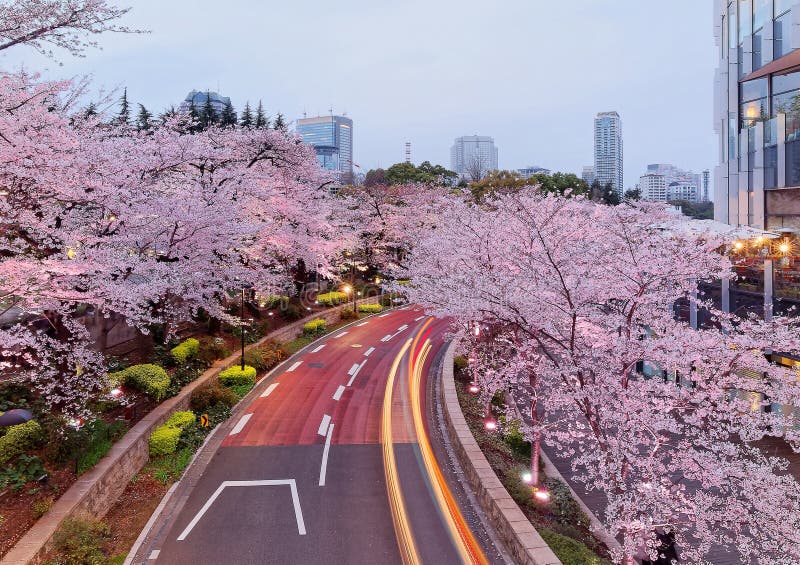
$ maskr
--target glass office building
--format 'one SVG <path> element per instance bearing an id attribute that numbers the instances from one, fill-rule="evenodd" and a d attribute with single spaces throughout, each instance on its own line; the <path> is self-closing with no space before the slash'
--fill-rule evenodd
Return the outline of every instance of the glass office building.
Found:
<path id="1" fill-rule="evenodd" d="M 304 118 L 297 120 L 296 132 L 302 137 L 303 141 L 311 145 L 315 148 L 320 166 L 329 171 L 333 171 L 338 182 L 345 184 L 352 183 L 353 177 L 353 123 L 351 119 L 341 116 L 320 116 L 322 117 Z"/>
<path id="2" fill-rule="evenodd" d="M 793 20 L 800 18 L 800 4 L 789 0 L 716 0 L 716 16 L 715 31 L 720 61 L 715 80 L 715 129 L 719 135 L 720 166 L 716 170 L 714 192 L 716 219 L 733 225 L 748 226 L 771 231 L 791 231 L 800 229 L 800 49 L 800 34 L 792 32 Z"/>
<path id="3" fill-rule="evenodd" d="M 617 112 L 602 112 L 597 115 L 594 125 L 594 179 L 603 186 L 610 184 L 612 188 L 620 197 L 623 193 L 623 148 L 621 119 Z"/>

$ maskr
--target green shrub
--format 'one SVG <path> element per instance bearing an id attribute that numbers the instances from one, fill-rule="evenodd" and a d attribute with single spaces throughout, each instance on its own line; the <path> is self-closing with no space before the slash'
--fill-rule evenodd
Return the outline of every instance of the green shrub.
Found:
<path id="1" fill-rule="evenodd" d="M 255 368 L 246 364 L 243 371 L 239 365 L 235 365 L 223 371 L 219 375 L 219 380 L 223 386 L 234 386 L 248 384 L 252 386 L 255 384 L 257 372 Z"/>
<path id="2" fill-rule="evenodd" d="M 520 427 L 520 421 L 513 419 L 505 426 L 505 432 L 503 435 L 504 440 L 511 450 L 518 456 L 530 458 L 531 456 L 531 443 L 525 439 Z"/>
<path id="3" fill-rule="evenodd" d="M 181 429 L 176 427 L 165 425 L 160 426 L 150 435 L 149 442 L 150 455 L 153 456 L 170 454 L 175 452 L 181 435 Z"/>
<path id="4" fill-rule="evenodd" d="M 213 428 L 215 426 L 227 420 L 231 415 L 231 406 L 221 402 L 206 409 L 209 419 L 209 427 Z M 238 400 L 233 392 L 228 390 L 228 391 L 232 396 L 234 403 Z"/>
<path id="5" fill-rule="evenodd" d="M 273 309 L 283 304 L 287 304 L 290 300 L 289 296 L 283 295 L 270 295 L 268 296 L 259 296 L 257 299 L 258 306 L 261 308 Z"/>
<path id="6" fill-rule="evenodd" d="M 179 479 L 183 472 L 192 460 L 194 450 L 190 448 L 186 447 L 172 453 L 162 455 L 153 459 L 148 463 L 147 470 L 156 480 L 164 484 L 167 484 Z"/>
<path id="7" fill-rule="evenodd" d="M 454 370 L 459 371 L 465 371 L 468 367 L 468 360 L 466 356 L 462 355 L 457 355 L 459 356 L 454 357 Z"/>
<path id="8" fill-rule="evenodd" d="M 253 385 L 248 383 L 239 385 L 235 385 L 228 387 L 237 397 L 240 401 L 245 396 L 253 389 Z"/>
<path id="9" fill-rule="evenodd" d="M 31 505 L 31 509 L 36 519 L 37 519 L 44 515 L 52 506 L 54 502 L 53 496 L 49 496 L 47 497 L 33 501 Z"/>
<path id="10" fill-rule="evenodd" d="M 17 491 L 21 489 L 27 483 L 40 477 L 45 474 L 45 470 L 39 457 L 35 456 L 20 455 L 14 465 L 7 467 L 0 472 L 0 489 L 10 487 Z"/>
<path id="11" fill-rule="evenodd" d="M 165 397 L 170 384 L 170 378 L 166 371 L 161 367 L 153 364 L 141 364 L 132 366 L 118 373 L 108 376 L 112 378 L 121 377 L 120 384 L 129 384 L 137 389 L 150 395 L 154 400 L 159 401 Z"/>
<path id="12" fill-rule="evenodd" d="M 189 338 L 181 343 L 177 346 L 171 349 L 172 358 L 177 365 L 183 365 L 189 360 L 193 358 L 198 354 L 200 342 L 194 338 Z"/>
<path id="13" fill-rule="evenodd" d="M 0 439 L 0 464 L 4 464 L 11 459 L 31 448 L 35 447 L 42 438 L 42 427 L 35 421 L 31 420 L 22 424 L 8 427 L 7 431 Z"/>
<path id="14" fill-rule="evenodd" d="M 303 329 L 303 335 L 310 336 L 316 336 L 324 334 L 327 328 L 327 322 L 323 319 L 314 319 L 304 324 Z"/>
<path id="15" fill-rule="evenodd" d="M 211 427 L 205 428 L 201 426 L 199 422 L 194 422 L 194 423 L 183 428 L 181 434 L 177 447 L 177 452 L 187 448 L 194 452 L 203 442 L 208 433 L 211 429 Z"/>
<path id="16" fill-rule="evenodd" d="M 564 565 L 604 565 L 609 563 L 595 554 L 585 545 L 573 539 L 560 534 L 548 529 L 542 529 L 538 530 L 540 535 Z"/>
<path id="17" fill-rule="evenodd" d="M 343 321 L 347 321 L 357 319 L 358 317 L 357 313 L 350 307 L 348 307 L 341 310 L 340 315 L 340 319 Z"/>
<path id="18" fill-rule="evenodd" d="M 300 319 L 306 314 L 306 310 L 296 304 L 290 303 L 281 309 L 281 316 L 287 321 L 295 321 Z"/>
<path id="19" fill-rule="evenodd" d="M 105 565 L 106 559 L 103 550 L 103 545 L 111 536 L 110 528 L 102 522 L 90 520 L 72 519 L 66 519 L 54 535 L 53 540 L 54 549 L 59 555 L 55 562 L 61 565 Z"/>
<path id="20" fill-rule="evenodd" d="M 224 358 L 230 355 L 230 351 L 226 346 L 224 340 L 221 338 L 212 338 L 207 336 L 202 338 L 199 343 L 199 351 L 196 358 L 207 366 L 210 366 L 215 360 Z"/>
<path id="21" fill-rule="evenodd" d="M 349 294 L 342 292 L 335 291 L 327 293 L 317 295 L 317 300 L 321 305 L 326 306 L 333 306 L 341 304 L 348 302 L 349 298 Z"/>
<path id="22" fill-rule="evenodd" d="M 589 527 L 589 520 L 573 497 L 571 492 L 565 483 L 555 478 L 549 478 L 544 481 L 551 495 L 550 501 L 551 510 L 558 522 L 567 525 L 576 525 L 585 527 Z"/>
<path id="23" fill-rule="evenodd" d="M 165 425 L 182 429 L 192 424 L 196 421 L 196 417 L 194 413 L 190 411 L 179 411 L 172 414 L 166 422 Z"/>
<path id="24" fill-rule="evenodd" d="M 231 390 L 224 388 L 217 382 L 213 382 L 202 385 L 193 391 L 190 398 L 190 405 L 193 410 L 198 413 L 202 413 L 210 408 L 221 404 L 229 408 L 236 404 L 237 400 L 236 396 Z"/>
<path id="25" fill-rule="evenodd" d="M 379 304 L 362 304 L 358 306 L 359 312 L 364 313 L 372 314 L 379 313 L 383 311 L 383 306 Z"/>
<path id="26" fill-rule="evenodd" d="M 114 442 L 124 435 L 128 428 L 124 421 L 116 421 L 107 425 L 103 420 L 99 419 L 83 427 L 79 432 L 79 447 L 77 451 L 76 471 L 79 475 L 89 470 L 109 452 Z"/>

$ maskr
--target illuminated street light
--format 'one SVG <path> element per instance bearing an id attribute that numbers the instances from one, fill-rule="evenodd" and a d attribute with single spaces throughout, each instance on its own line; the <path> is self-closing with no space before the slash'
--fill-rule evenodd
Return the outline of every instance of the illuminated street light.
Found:
<path id="1" fill-rule="evenodd" d="M 471 383 L 469 387 L 469 391 L 470 393 L 475 394 L 479 393 L 480 389 L 478 385 L 474 383 Z"/>
<path id="2" fill-rule="evenodd" d="M 493 431 L 497 429 L 497 422 L 492 419 L 487 419 L 485 422 L 485 429 L 489 431 Z"/>
<path id="3" fill-rule="evenodd" d="M 346 285 L 342 288 L 343 292 L 344 292 L 349 295 L 352 291 L 352 287 L 350 285 Z"/>
<path id="4" fill-rule="evenodd" d="M 117 387 L 110 391 L 110 395 L 115 398 L 119 398 L 123 393 L 122 389 Z"/>
<path id="5" fill-rule="evenodd" d="M 736 251 L 741 251 L 744 247 L 744 243 L 740 241 L 735 241 L 737 242 L 734 242 L 733 246 Z"/>

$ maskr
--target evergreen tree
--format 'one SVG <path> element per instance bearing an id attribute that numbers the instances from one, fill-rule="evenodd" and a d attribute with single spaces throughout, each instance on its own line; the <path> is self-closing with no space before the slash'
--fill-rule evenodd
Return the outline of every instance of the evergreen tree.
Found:
<path id="1" fill-rule="evenodd" d="M 272 127 L 276 130 L 284 131 L 287 129 L 287 125 L 282 114 L 278 113 L 274 123 Z"/>
<path id="2" fill-rule="evenodd" d="M 98 114 L 97 107 L 95 103 L 94 102 L 90 102 L 90 103 L 87 107 L 83 115 L 87 118 L 95 116 Z"/>
<path id="3" fill-rule="evenodd" d="M 189 116 L 192 122 L 192 126 L 189 128 L 189 132 L 193 133 L 202 129 L 201 120 L 201 116 L 193 100 L 191 100 L 189 108 Z"/>
<path id="4" fill-rule="evenodd" d="M 200 124 L 202 129 L 206 129 L 212 126 L 218 122 L 218 117 L 211 101 L 210 92 L 207 92 L 206 100 L 200 114 Z"/>
<path id="5" fill-rule="evenodd" d="M 264 111 L 262 102 L 259 101 L 254 124 L 255 128 L 260 129 L 269 127 L 269 120 L 266 116 Z"/>
<path id="6" fill-rule="evenodd" d="M 169 108 L 159 115 L 159 118 L 162 123 L 166 123 L 169 119 L 174 117 L 178 115 L 178 111 L 176 109 L 174 105 Z"/>
<path id="7" fill-rule="evenodd" d="M 220 124 L 225 127 L 233 126 L 237 126 L 237 116 L 232 104 L 229 100 L 225 106 L 221 114 L 220 119 Z"/>
<path id="8" fill-rule="evenodd" d="M 136 123 L 138 131 L 146 130 L 150 129 L 152 125 L 151 122 L 153 116 L 152 113 L 147 110 L 143 104 L 139 104 L 139 110 Z"/>
<path id="9" fill-rule="evenodd" d="M 245 106 L 240 119 L 240 125 L 245 128 L 251 128 L 254 124 L 253 115 L 248 101 Z"/>
<path id="10" fill-rule="evenodd" d="M 125 125 L 130 123 L 130 108 L 129 103 L 127 97 L 127 89 L 125 89 L 122 96 L 120 100 L 120 110 L 116 119 L 116 123 L 120 124 Z"/>

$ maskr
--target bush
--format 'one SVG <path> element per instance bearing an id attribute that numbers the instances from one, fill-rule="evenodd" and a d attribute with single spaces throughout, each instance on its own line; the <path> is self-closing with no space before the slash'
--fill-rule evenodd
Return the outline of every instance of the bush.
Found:
<path id="1" fill-rule="evenodd" d="M 300 319 L 306 314 L 306 310 L 297 305 L 292 303 L 288 303 L 286 307 L 281 310 L 281 314 L 283 318 L 287 321 L 295 321 Z"/>
<path id="2" fill-rule="evenodd" d="M 323 319 L 314 319 L 304 324 L 303 329 L 303 335 L 310 336 L 316 336 L 324 334 L 327 328 L 327 322 Z"/>
<path id="3" fill-rule="evenodd" d="M 31 509 L 36 519 L 37 519 L 44 515 L 52 506 L 54 502 L 53 496 L 49 496 L 35 501 L 31 503 Z"/>
<path id="4" fill-rule="evenodd" d="M 160 426 L 150 435 L 149 442 L 150 455 L 153 456 L 170 454 L 175 452 L 181 435 L 181 429 L 164 424 Z"/>
<path id="5" fill-rule="evenodd" d="M 255 368 L 246 364 L 243 371 L 239 365 L 235 365 L 223 371 L 219 375 L 219 381 L 225 386 L 234 386 L 248 384 L 252 386 L 255 384 L 257 372 Z"/>
<path id="6" fill-rule="evenodd" d="M 54 535 L 53 540 L 54 549 L 60 554 L 55 563 L 62 565 L 103 565 L 106 561 L 102 548 L 111 535 L 110 529 L 103 522 L 90 520 L 72 519 L 66 519 Z"/>
<path id="7" fill-rule="evenodd" d="M 180 429 L 183 429 L 195 423 L 196 417 L 194 413 L 190 411 L 179 411 L 172 414 L 166 422 L 165 425 L 172 427 L 176 427 Z"/>
<path id="8" fill-rule="evenodd" d="M 253 389 L 253 385 L 248 383 L 244 384 L 238 385 L 233 385 L 228 388 L 236 395 L 236 397 L 240 400 L 245 396 Z"/>
<path id="9" fill-rule="evenodd" d="M 454 371 L 465 371 L 468 367 L 468 360 L 466 356 L 462 355 L 457 355 L 459 356 L 454 357 Z"/>
<path id="10" fill-rule="evenodd" d="M 263 308 L 272 309 L 282 305 L 288 303 L 290 299 L 289 296 L 283 295 L 270 295 L 268 296 L 259 296 L 257 299 L 258 307 Z"/>
<path id="11" fill-rule="evenodd" d="M 256 368 L 258 372 L 264 371 L 272 368 L 288 356 L 288 352 L 281 345 L 271 342 L 260 347 L 251 349 L 245 352 L 245 364 Z"/>
<path id="12" fill-rule="evenodd" d="M 511 420 L 506 427 L 503 437 L 505 442 L 516 456 L 531 458 L 531 443 L 526 440 L 520 428 L 520 422 L 517 420 Z"/>
<path id="13" fill-rule="evenodd" d="M 118 384 L 129 384 L 137 389 L 150 395 L 154 400 L 159 401 L 165 397 L 170 384 L 170 378 L 166 371 L 161 367 L 153 364 L 141 364 L 132 366 L 120 372 L 108 376 L 112 379 L 119 379 Z"/>
<path id="14" fill-rule="evenodd" d="M 564 565 L 605 565 L 607 561 L 599 557 L 583 544 L 575 540 L 545 528 L 539 530 L 540 535 Z"/>
<path id="15" fill-rule="evenodd" d="M 202 362 L 207 366 L 209 366 L 218 359 L 222 359 L 230 355 L 231 352 L 227 348 L 223 339 L 221 338 L 213 338 L 205 336 L 199 342 L 199 350 L 197 356 L 198 361 Z"/>
<path id="16" fill-rule="evenodd" d="M 8 427 L 7 431 L 0 439 L 0 464 L 4 464 L 11 459 L 31 448 L 35 447 L 42 438 L 42 427 L 35 421 L 31 420 L 22 424 Z"/>
<path id="17" fill-rule="evenodd" d="M 552 512 L 558 522 L 567 525 L 589 527 L 589 520 L 573 497 L 567 485 L 558 479 L 548 478 L 544 481 L 551 495 L 550 503 Z"/>
<path id="18" fill-rule="evenodd" d="M 334 291 L 329 293 L 319 294 L 318 293 L 317 300 L 321 305 L 326 306 L 334 306 L 348 302 L 349 298 L 349 294 L 342 292 Z"/>
<path id="19" fill-rule="evenodd" d="M 189 338 L 181 343 L 177 346 L 171 349 L 171 352 L 173 360 L 177 365 L 184 365 L 189 360 L 195 357 L 198 353 L 200 344 L 198 340 L 194 338 Z"/>
<path id="20" fill-rule="evenodd" d="M 359 313 L 363 313 L 372 314 L 379 313 L 383 311 L 383 306 L 379 304 L 362 304 L 358 306 Z"/>
<path id="21" fill-rule="evenodd" d="M 108 453 L 114 442 L 124 435 L 128 428 L 124 421 L 116 421 L 109 425 L 102 420 L 98 419 L 82 428 L 78 433 L 78 445 L 76 463 L 76 473 L 81 474 L 89 470 Z"/>
<path id="22" fill-rule="evenodd" d="M 45 474 L 45 470 L 39 457 L 34 456 L 20 455 L 14 465 L 6 468 L 0 472 L 0 489 L 10 487 L 17 491 L 30 481 L 37 479 Z"/>
<path id="23" fill-rule="evenodd" d="M 343 321 L 353 320 L 358 318 L 358 316 L 351 307 L 342 309 L 340 313 L 340 319 Z"/>
<path id="24" fill-rule="evenodd" d="M 218 382 L 213 382 L 202 385 L 193 391 L 190 398 L 190 407 L 196 412 L 201 413 L 214 406 L 223 405 L 229 408 L 236 404 L 237 399 L 234 393 L 228 389 L 220 386 Z"/>

